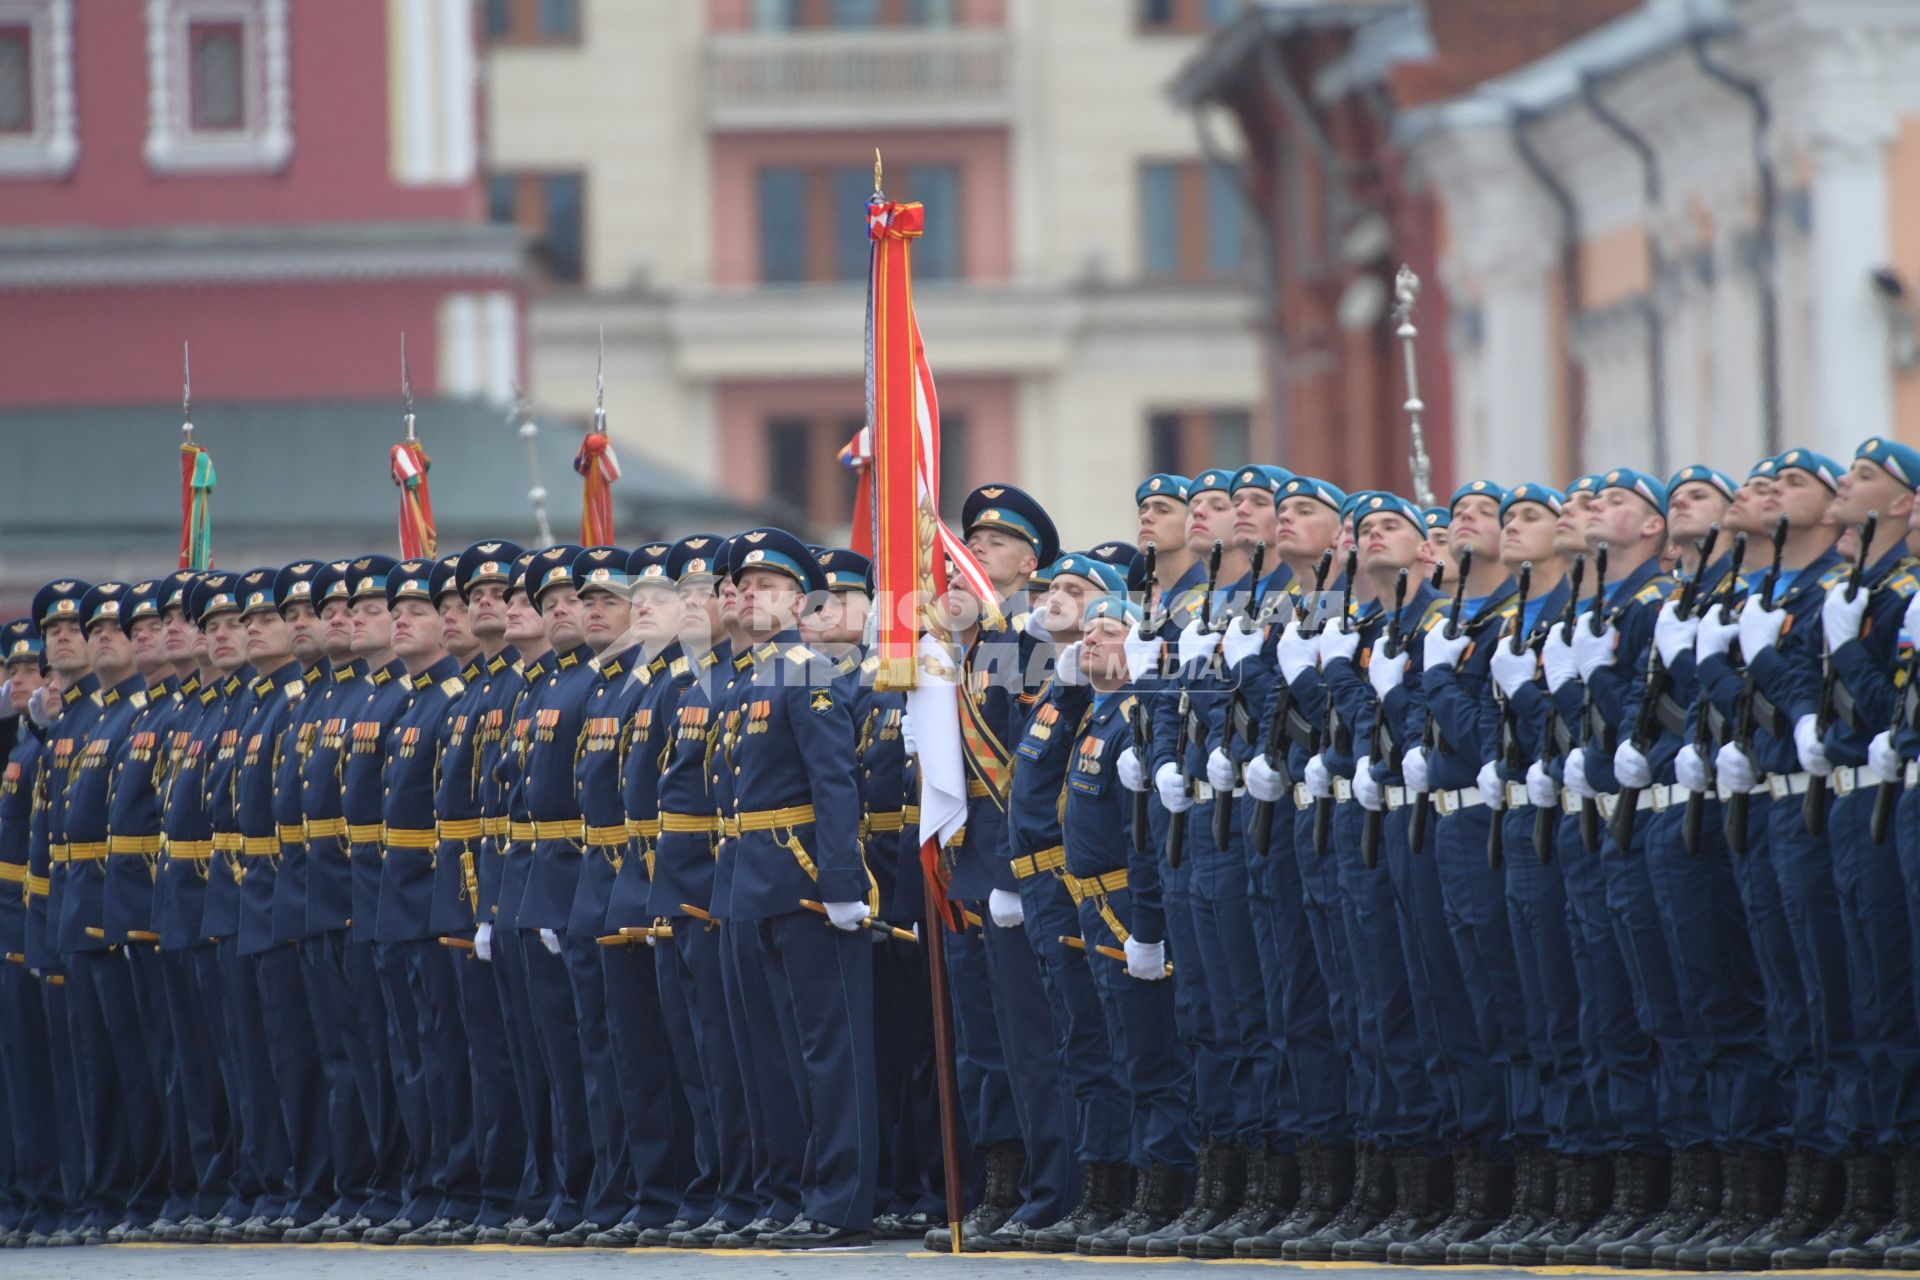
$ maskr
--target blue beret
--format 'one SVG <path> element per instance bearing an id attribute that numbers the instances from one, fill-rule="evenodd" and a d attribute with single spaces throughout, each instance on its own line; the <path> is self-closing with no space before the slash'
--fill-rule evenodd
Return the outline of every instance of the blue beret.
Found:
<path id="1" fill-rule="evenodd" d="M 1063 557 L 1055 562 L 1052 569 L 1055 580 L 1062 575 L 1075 576 L 1091 581 L 1104 593 L 1123 594 L 1127 588 L 1125 572 L 1117 566 L 1097 560 L 1085 553 L 1074 553 Z"/>
<path id="2" fill-rule="evenodd" d="M 1766 457 L 1757 461 L 1750 470 L 1747 477 L 1749 481 L 1758 478 L 1768 478 L 1774 475 L 1778 468 L 1778 459 L 1774 457 Z"/>
<path id="3" fill-rule="evenodd" d="M 871 563 L 867 557 L 847 548 L 817 548 L 814 557 L 824 574 L 827 589 L 837 591 L 867 591 L 867 577 Z"/>
<path id="4" fill-rule="evenodd" d="M 1570 499 L 1578 495 L 1585 495 L 1590 497 L 1597 492 L 1601 481 L 1600 474 L 1592 473 L 1580 477 L 1571 483 L 1565 491 L 1565 498 Z"/>
<path id="5" fill-rule="evenodd" d="M 19 618 L 0 625 L 0 649 L 7 664 L 31 660 L 37 663 L 43 654 L 44 646 L 39 630 L 32 618 Z"/>
<path id="6" fill-rule="evenodd" d="M 366 598 L 378 598 L 384 601 L 388 576 L 394 569 L 397 563 L 393 557 L 376 553 L 351 560 L 345 572 L 346 594 L 350 603 L 357 603 Z"/>
<path id="7" fill-rule="evenodd" d="M 590 589 L 604 590 L 626 597 L 631 584 L 627 566 L 630 555 L 628 551 L 612 546 L 598 546 L 584 549 L 575 557 L 571 567 L 572 580 L 576 590 L 583 593 Z"/>
<path id="8" fill-rule="evenodd" d="M 121 609 L 129 589 L 127 583 L 110 581 L 94 585 L 84 594 L 79 607 L 83 630 L 90 633 L 96 623 L 111 623 L 118 629 L 121 625 Z"/>
<path id="9" fill-rule="evenodd" d="M 1618 489 L 1634 494 L 1646 502 L 1664 517 L 1667 510 L 1668 491 L 1666 485 L 1657 478 L 1646 473 L 1630 468 L 1618 468 L 1607 471 L 1596 489 L 1596 493 L 1612 489 Z"/>
<path id="10" fill-rule="evenodd" d="M 1493 498 L 1497 506 L 1504 501 L 1507 489 L 1495 482 L 1481 479 L 1471 481 L 1462 485 L 1454 491 L 1447 506 L 1448 513 L 1463 499 L 1475 496 L 1487 496 Z"/>
<path id="11" fill-rule="evenodd" d="M 1424 536 L 1428 532 L 1423 512 L 1410 501 L 1398 495 L 1376 491 L 1361 496 L 1356 508 L 1354 518 L 1356 533 L 1366 519 L 1377 514 L 1387 514 L 1399 516 Z"/>
<path id="12" fill-rule="evenodd" d="M 1837 489 L 1838 478 L 1842 468 L 1830 458 L 1807 449 L 1795 448 L 1784 453 L 1777 458 L 1776 473 L 1787 470 L 1801 470 L 1815 477 L 1830 490 Z"/>
<path id="13" fill-rule="evenodd" d="M 1051 585 L 1056 572 L 1057 560 L 1056 562 L 1040 565 L 1029 577 L 1028 586 L 1030 591 L 1035 591 L 1043 589 Z"/>
<path id="14" fill-rule="evenodd" d="M 1500 519 L 1504 523 L 1512 508 L 1522 503 L 1531 502 L 1544 506 L 1557 515 L 1563 510 L 1564 496 L 1558 489 L 1532 482 L 1524 482 L 1509 489 L 1500 506 Z"/>
<path id="15" fill-rule="evenodd" d="M 1451 519 L 1451 512 L 1450 508 L 1435 507 L 1421 508 L 1421 514 L 1425 527 L 1429 530 L 1449 528 Z"/>
<path id="16" fill-rule="evenodd" d="M 1703 464 L 1694 464 L 1682 468 L 1671 476 L 1666 484 L 1669 496 L 1683 484 L 1692 483 L 1703 483 L 1709 485 L 1731 501 L 1738 486 L 1732 477 L 1721 471 Z"/>
<path id="17" fill-rule="evenodd" d="M 1059 554 L 1058 536 L 1052 520 L 1036 500 L 1016 486 L 995 484 L 979 487 L 967 496 L 962 507 L 962 536 L 978 528 L 998 529 L 1023 538 L 1032 545 L 1037 559 L 1043 563 L 1056 559 Z"/>
<path id="18" fill-rule="evenodd" d="M 45 584 L 35 594 L 32 605 L 32 616 L 37 626 L 44 630 L 54 620 L 64 618 L 78 622 L 81 616 L 81 600 L 91 588 L 91 583 L 68 579 Z"/>
<path id="19" fill-rule="evenodd" d="M 387 575 L 383 597 L 390 608 L 403 600 L 417 600 L 431 604 L 433 600 L 431 578 L 436 565 L 431 559 L 415 558 L 396 563 Z"/>
<path id="20" fill-rule="evenodd" d="M 573 586 L 573 562 L 584 549 L 575 544 L 557 544 L 535 553 L 527 571 L 525 592 L 537 610 L 542 594 L 555 586 Z"/>
<path id="21" fill-rule="evenodd" d="M 241 616 L 244 618 L 256 612 L 278 612 L 278 605 L 275 593 L 275 584 L 280 570 L 270 567 L 260 567 L 241 573 L 237 589 L 241 598 Z"/>
<path id="22" fill-rule="evenodd" d="M 471 545 L 459 555 L 456 570 L 457 581 L 463 595 L 471 592 L 474 587 L 487 583 L 497 583 L 508 589 L 512 587 L 514 562 L 524 553 L 521 547 L 511 542 L 502 540 L 488 540 Z"/>
<path id="23" fill-rule="evenodd" d="M 1248 487 L 1262 487 L 1277 500 L 1282 486 L 1292 477 L 1291 473 L 1277 466 L 1266 464 L 1253 464 L 1239 468 L 1229 486 L 1230 495 Z"/>
<path id="24" fill-rule="evenodd" d="M 1911 489 L 1920 489 L 1920 451 L 1908 445 L 1881 437 L 1871 437 L 1860 445 L 1855 454 L 1856 459 L 1864 458 L 1878 465 L 1890 475 Z"/>
<path id="25" fill-rule="evenodd" d="M 122 628 L 131 636 L 133 622 L 142 617 L 159 618 L 161 613 L 160 594 L 162 583 L 160 579 L 138 581 L 131 586 L 121 611 Z"/>
<path id="26" fill-rule="evenodd" d="M 1088 627 L 1095 622 L 1106 620 L 1117 620 L 1130 625 L 1138 625 L 1144 620 L 1144 613 L 1139 605 L 1118 594 L 1105 594 L 1094 601 L 1084 610 L 1083 625 Z"/>
<path id="27" fill-rule="evenodd" d="M 1313 498 L 1343 514 L 1349 497 L 1343 490 L 1325 481 L 1310 476 L 1294 475 L 1283 484 L 1276 501 L 1297 497 Z"/>
<path id="28" fill-rule="evenodd" d="M 191 594 L 189 611 L 196 625 L 204 629 L 206 622 L 221 613 L 238 613 L 241 604 L 237 589 L 237 581 L 233 573 L 211 572 L 202 575 L 196 583 Z"/>
<path id="29" fill-rule="evenodd" d="M 825 590 L 827 585 L 826 575 L 804 542 L 788 531 L 775 527 L 761 527 L 735 536 L 729 575 L 735 583 L 748 569 L 764 569 L 776 571 L 791 577 L 806 592 Z"/>
<path id="30" fill-rule="evenodd" d="M 1236 474 L 1234 469 L 1211 468 L 1200 473 L 1191 480 L 1188 487 L 1189 500 L 1204 492 L 1215 491 L 1231 494 L 1231 483 Z"/>
<path id="31" fill-rule="evenodd" d="M 714 534 L 694 534 L 681 539 L 671 547 L 666 564 L 666 574 L 677 583 L 695 579 L 707 580 L 723 575 L 724 569 L 718 562 L 728 540 Z"/>
<path id="32" fill-rule="evenodd" d="M 1374 496 L 1375 490 L 1356 490 L 1346 495 L 1341 501 L 1340 512 L 1343 523 L 1351 522 L 1367 499 Z"/>
<path id="33" fill-rule="evenodd" d="M 626 567 L 629 581 L 636 585 L 650 582 L 671 587 L 674 583 L 669 570 L 669 560 L 674 544 L 662 542 L 647 543 L 636 548 L 630 553 Z"/>
<path id="34" fill-rule="evenodd" d="M 1183 503 L 1188 502 L 1190 482 L 1188 478 L 1168 473 L 1157 473 L 1139 484 L 1135 492 L 1136 507 L 1154 495 L 1167 497 Z"/>
<path id="35" fill-rule="evenodd" d="M 306 603 L 317 608 L 318 601 L 314 597 L 316 582 L 324 567 L 319 561 L 300 561 L 281 568 L 275 575 L 273 587 L 276 608 L 282 611 L 291 603 Z"/>

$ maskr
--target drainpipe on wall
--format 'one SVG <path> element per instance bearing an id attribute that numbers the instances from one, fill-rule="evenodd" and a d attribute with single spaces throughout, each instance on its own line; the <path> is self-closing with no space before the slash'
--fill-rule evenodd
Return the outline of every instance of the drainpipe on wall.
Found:
<path id="1" fill-rule="evenodd" d="M 1769 101 L 1758 83 L 1739 75 L 1714 60 L 1707 49 L 1710 32 L 1698 28 L 1688 35 L 1694 61 L 1702 73 L 1746 99 L 1753 119 L 1753 159 L 1759 210 L 1756 251 L 1750 267 L 1758 297 L 1762 370 L 1762 407 L 1766 455 L 1775 455 L 1783 448 L 1779 380 L 1779 310 L 1775 266 L 1777 243 L 1776 174 L 1768 149 L 1772 115 Z"/>
<path id="2" fill-rule="evenodd" d="M 1658 213 L 1663 193 L 1658 157 L 1649 141 L 1606 105 L 1599 96 L 1598 76 L 1581 76 L 1581 98 L 1599 123 L 1622 140 L 1639 158 L 1643 173 L 1644 196 L 1649 216 L 1647 234 L 1650 280 L 1648 294 L 1641 308 L 1646 325 L 1650 423 L 1653 469 L 1655 475 L 1664 479 L 1672 470 L 1669 451 L 1665 370 L 1665 329 L 1660 294 L 1670 272 L 1658 225 Z"/>
<path id="3" fill-rule="evenodd" d="M 1572 352 L 1571 329 L 1583 309 L 1578 257 L 1581 235 L 1578 211 L 1570 192 L 1541 156 L 1531 140 L 1530 130 L 1537 113 L 1513 106 L 1509 119 L 1509 132 L 1519 158 L 1557 208 L 1560 217 L 1562 244 L 1560 268 L 1563 301 L 1568 325 L 1568 340 L 1562 352 L 1562 369 L 1567 405 L 1567 423 L 1575 475 L 1586 465 L 1584 443 L 1584 373 Z"/>

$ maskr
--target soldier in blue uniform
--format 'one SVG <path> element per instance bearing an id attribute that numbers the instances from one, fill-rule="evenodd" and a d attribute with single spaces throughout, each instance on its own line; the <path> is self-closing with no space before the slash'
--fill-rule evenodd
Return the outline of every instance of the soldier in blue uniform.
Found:
<path id="1" fill-rule="evenodd" d="M 868 1243 L 877 1174 L 877 1131 L 862 1118 L 877 1115 L 872 994 L 872 946 L 860 929 L 877 904 L 874 883 L 861 858 L 851 699 L 833 664 L 801 643 L 797 628 L 806 594 L 825 589 L 824 575 L 807 546 L 781 529 L 750 530 L 736 538 L 730 568 L 753 665 L 740 681 L 740 718 L 729 724 L 719 796 L 725 823 L 720 861 L 732 871 L 724 899 L 716 892 L 715 913 L 756 965 L 774 1012 L 794 1103 L 807 1136 L 801 1184 L 801 1215 L 780 1230 L 758 1237 L 761 1247 L 804 1249 Z M 823 903 L 827 921 L 799 906 L 808 898 Z M 763 1041 L 753 1051 L 761 1059 L 773 1046 Z"/>

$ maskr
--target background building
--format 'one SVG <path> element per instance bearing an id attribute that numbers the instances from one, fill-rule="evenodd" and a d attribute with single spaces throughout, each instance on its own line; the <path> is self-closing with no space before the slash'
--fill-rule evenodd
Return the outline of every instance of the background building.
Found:
<path id="1" fill-rule="evenodd" d="M 610 425 L 630 466 L 645 457 L 685 468 L 737 500 L 825 534 L 846 525 L 852 482 L 834 456 L 861 423 L 866 247 L 863 214 L 876 146 L 883 151 L 887 194 L 926 203 L 930 233 L 915 246 L 916 302 L 942 398 L 947 500 L 990 478 L 1033 484 L 1055 511 L 1070 546 L 1131 529 L 1131 487 L 1151 468 L 1191 469 L 1263 455 L 1259 368 L 1243 244 L 1244 204 L 1230 152 L 1209 163 L 1191 118 L 1165 97 L 1164 86 L 1235 3 L 1209 0 L 491 0 L 485 157 L 492 217 L 527 230 L 546 278 L 529 296 L 529 365 L 534 396 L 582 417 L 591 410 L 597 327 L 606 327 Z"/>

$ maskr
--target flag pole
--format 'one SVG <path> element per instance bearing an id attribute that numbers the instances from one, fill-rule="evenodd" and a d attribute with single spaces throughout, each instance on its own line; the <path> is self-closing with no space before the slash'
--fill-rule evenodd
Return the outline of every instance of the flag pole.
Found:
<path id="1" fill-rule="evenodd" d="M 517 435 L 526 444 L 530 482 L 528 499 L 534 510 L 538 547 L 543 548 L 553 545 L 554 540 L 546 509 L 547 491 L 541 481 L 537 448 L 538 427 L 534 420 L 531 402 L 524 390 L 516 385 L 513 418 L 517 423 Z"/>

